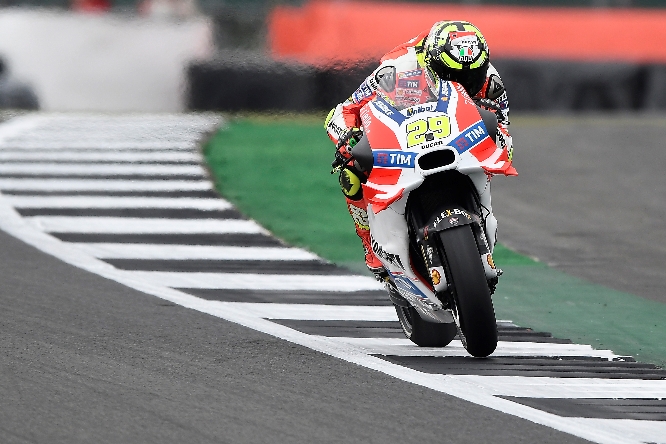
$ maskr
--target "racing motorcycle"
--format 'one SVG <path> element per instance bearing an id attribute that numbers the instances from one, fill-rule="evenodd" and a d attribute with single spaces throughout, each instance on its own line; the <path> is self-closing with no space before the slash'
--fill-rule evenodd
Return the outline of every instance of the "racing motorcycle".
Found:
<path id="1" fill-rule="evenodd" d="M 487 357 L 497 346 L 497 326 L 491 297 L 501 272 L 495 265 L 491 253 L 494 246 L 496 223 L 490 207 L 490 177 L 495 174 L 516 175 L 506 150 L 496 145 L 498 120 L 495 113 L 478 106 L 459 83 L 441 81 L 436 95 L 431 93 L 426 101 L 410 97 L 405 86 L 415 85 L 424 80 L 395 72 L 380 81 L 376 96 L 360 110 L 365 135 L 349 150 L 355 167 L 367 175 L 367 181 L 361 186 L 368 205 L 368 219 L 373 250 L 388 272 L 386 287 L 406 337 L 419 346 L 440 347 L 448 345 L 457 333 L 467 352 L 476 357 Z M 420 70 L 407 75 L 422 75 Z"/>

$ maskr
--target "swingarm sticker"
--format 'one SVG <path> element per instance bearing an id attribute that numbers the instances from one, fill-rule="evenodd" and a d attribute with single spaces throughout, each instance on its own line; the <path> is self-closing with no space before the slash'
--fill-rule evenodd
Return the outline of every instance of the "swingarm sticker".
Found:
<path id="1" fill-rule="evenodd" d="M 415 297 L 424 302 L 427 300 L 427 296 L 415 285 L 411 282 L 405 277 L 392 274 L 396 285 L 403 296 L 408 296 Z"/>

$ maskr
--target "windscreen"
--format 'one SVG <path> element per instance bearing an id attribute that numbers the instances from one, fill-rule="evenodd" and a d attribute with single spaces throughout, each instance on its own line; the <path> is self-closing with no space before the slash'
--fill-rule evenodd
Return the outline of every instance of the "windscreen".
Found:
<path id="1" fill-rule="evenodd" d="M 377 75 L 378 86 L 377 95 L 399 111 L 416 105 L 438 100 L 432 93 L 426 78 L 426 72 L 422 69 L 417 69 L 405 71 L 398 71 L 394 66 L 387 66 L 378 71 Z"/>

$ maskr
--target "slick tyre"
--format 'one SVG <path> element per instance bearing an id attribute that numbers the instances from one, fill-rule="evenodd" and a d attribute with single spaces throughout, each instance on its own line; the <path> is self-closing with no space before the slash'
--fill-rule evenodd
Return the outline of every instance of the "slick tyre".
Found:
<path id="1" fill-rule="evenodd" d="M 439 232 L 442 249 L 442 256 L 446 258 L 447 270 L 447 277 L 451 286 L 453 298 L 452 310 L 454 318 L 458 324 L 461 341 L 468 352 L 474 357 L 485 357 L 493 353 L 497 345 L 497 329 L 495 315 L 490 293 L 475 238 L 470 225 L 465 225 Z"/>
<path id="2" fill-rule="evenodd" d="M 457 329 L 455 323 L 443 324 L 424 321 L 413 307 L 405 307 L 394 305 L 403 331 L 406 337 L 419 346 L 424 347 L 443 347 L 449 344 L 453 339 L 457 333 Z"/>

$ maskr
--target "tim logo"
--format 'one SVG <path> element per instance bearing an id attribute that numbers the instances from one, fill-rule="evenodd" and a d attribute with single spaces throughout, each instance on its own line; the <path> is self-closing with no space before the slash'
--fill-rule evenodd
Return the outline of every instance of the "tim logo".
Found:
<path id="1" fill-rule="evenodd" d="M 474 143 L 487 136 L 487 133 L 484 127 L 480 125 L 476 127 L 472 128 L 465 133 L 464 136 L 466 138 L 471 142 Z"/>
<path id="2" fill-rule="evenodd" d="M 403 79 L 398 81 L 398 87 L 402 88 L 413 89 L 420 89 L 420 81 L 418 80 L 411 80 Z"/>
<path id="3" fill-rule="evenodd" d="M 462 153 L 475 146 L 487 137 L 488 137 L 488 133 L 483 125 L 479 123 L 471 127 L 466 130 L 459 136 L 455 139 L 450 144 L 456 147 L 459 153 Z"/>
<path id="4" fill-rule="evenodd" d="M 389 151 L 374 151 L 373 153 L 375 166 L 394 168 L 414 168 L 416 153 Z"/>

